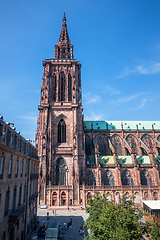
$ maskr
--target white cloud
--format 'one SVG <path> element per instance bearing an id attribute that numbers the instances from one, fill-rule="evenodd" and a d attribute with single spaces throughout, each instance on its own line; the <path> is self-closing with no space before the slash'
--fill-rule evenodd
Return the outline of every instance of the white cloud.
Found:
<path id="1" fill-rule="evenodd" d="M 90 112 L 90 114 L 88 117 L 86 114 L 85 119 L 87 121 L 93 120 L 91 121 L 97 121 L 101 119 L 102 119 L 102 115 L 96 114 L 94 112 Z"/>
<path id="2" fill-rule="evenodd" d="M 88 94 L 84 94 L 84 98 L 86 101 L 85 102 L 86 104 L 95 103 L 99 102 L 101 99 L 102 98 L 98 95 L 93 95 L 90 93 L 86 93 Z"/>
<path id="3" fill-rule="evenodd" d="M 151 64 L 145 67 L 140 65 L 139 65 L 136 67 L 132 69 L 127 68 L 116 78 L 122 78 L 127 76 L 133 73 L 136 73 L 142 75 L 150 75 L 160 73 L 160 63 L 153 63 L 155 64 Z"/>
<path id="4" fill-rule="evenodd" d="M 25 121 L 22 123 L 27 124 L 32 124 L 36 125 L 37 123 L 37 117 L 36 116 L 32 116 L 26 115 L 28 116 L 19 116 L 18 118 L 22 119 Z"/>
<path id="5" fill-rule="evenodd" d="M 117 95 L 121 93 L 120 91 L 114 88 L 108 86 L 108 87 L 105 88 L 110 92 L 111 95 Z"/>
<path id="6" fill-rule="evenodd" d="M 141 103 L 137 108 L 141 109 L 142 108 L 146 105 L 147 101 L 147 99 L 145 98 L 143 99 L 142 99 Z"/>
<path id="7" fill-rule="evenodd" d="M 128 96 L 119 97 L 114 103 L 116 103 L 119 102 L 117 103 L 124 102 L 128 102 L 139 97 L 143 95 L 146 95 L 146 93 L 137 93 L 139 94 L 135 94 Z"/>

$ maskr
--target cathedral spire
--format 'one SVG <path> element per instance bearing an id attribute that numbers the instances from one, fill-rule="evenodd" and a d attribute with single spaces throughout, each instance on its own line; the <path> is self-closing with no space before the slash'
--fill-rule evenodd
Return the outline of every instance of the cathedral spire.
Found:
<path id="1" fill-rule="evenodd" d="M 65 11 L 64 10 L 63 22 L 64 23 L 66 23 Z"/>
<path id="2" fill-rule="evenodd" d="M 55 58 L 74 58 L 73 55 L 73 45 L 71 45 L 69 36 L 67 27 L 66 20 L 65 11 L 64 13 L 62 27 L 59 38 L 58 43 L 59 44 L 55 45 Z"/>

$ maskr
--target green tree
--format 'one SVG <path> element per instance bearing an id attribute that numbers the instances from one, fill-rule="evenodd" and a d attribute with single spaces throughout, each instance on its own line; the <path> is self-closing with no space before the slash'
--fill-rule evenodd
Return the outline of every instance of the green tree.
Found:
<path id="1" fill-rule="evenodd" d="M 146 223 L 147 233 L 151 235 L 149 236 L 151 236 L 152 240 L 159 240 L 160 238 L 160 224 L 158 224 L 154 219 L 154 222 L 148 222 Z"/>
<path id="2" fill-rule="evenodd" d="M 89 236 L 84 238 L 90 240 L 94 239 L 101 240 L 108 240 L 106 239 L 117 240 L 134 239 L 141 240 L 144 232 L 150 232 L 151 235 L 151 230 L 156 229 L 155 226 L 151 228 L 149 224 L 144 227 L 140 226 L 140 220 L 144 214 L 140 209 L 140 208 L 135 205 L 133 198 L 129 199 L 125 196 L 122 197 L 120 204 L 116 205 L 111 201 L 106 201 L 106 195 L 100 197 L 97 192 L 96 192 L 93 198 L 88 200 L 89 207 L 86 207 L 86 211 L 90 214 L 86 222 L 86 226 L 89 230 Z M 155 231 L 154 232 L 156 235 Z"/>

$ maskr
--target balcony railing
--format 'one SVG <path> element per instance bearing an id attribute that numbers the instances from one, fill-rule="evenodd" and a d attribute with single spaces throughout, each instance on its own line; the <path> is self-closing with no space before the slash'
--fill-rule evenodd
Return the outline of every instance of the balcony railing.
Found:
<path id="1" fill-rule="evenodd" d="M 9 210 L 9 215 L 10 219 L 17 219 L 24 213 L 25 209 L 25 205 L 23 205 L 25 204 L 21 205 L 16 209 Z"/>
<path id="2" fill-rule="evenodd" d="M 125 185 L 119 186 L 112 186 L 106 185 L 100 186 L 86 185 L 85 188 L 85 190 L 95 190 L 93 191 L 100 190 L 106 190 L 110 191 L 112 190 L 117 191 L 121 191 L 121 190 L 125 191 L 129 191 L 131 188 L 133 191 L 140 190 L 148 190 L 146 189 L 158 190 L 159 188 L 160 187 L 155 185 L 155 186 L 142 185 L 132 186 L 127 185 L 123 186 Z"/>

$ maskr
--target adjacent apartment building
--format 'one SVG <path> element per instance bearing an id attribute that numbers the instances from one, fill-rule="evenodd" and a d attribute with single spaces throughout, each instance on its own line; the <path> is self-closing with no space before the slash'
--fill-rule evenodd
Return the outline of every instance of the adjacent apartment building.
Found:
<path id="1" fill-rule="evenodd" d="M 12 123 L 8 123 L 4 121 L 2 116 L 0 116 L 0 239 L 4 240 L 8 240 L 27 239 L 34 226 L 36 222 L 37 208 L 38 184 L 38 171 L 39 163 L 37 155 L 37 151 L 30 141 L 23 138 L 20 134 L 20 132 L 16 131 Z"/>

